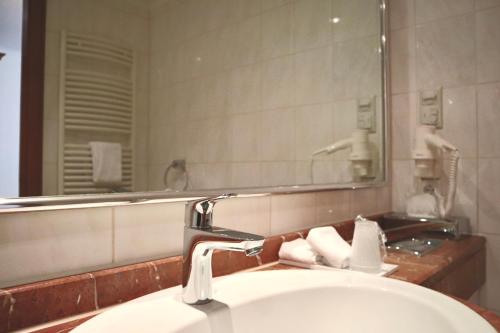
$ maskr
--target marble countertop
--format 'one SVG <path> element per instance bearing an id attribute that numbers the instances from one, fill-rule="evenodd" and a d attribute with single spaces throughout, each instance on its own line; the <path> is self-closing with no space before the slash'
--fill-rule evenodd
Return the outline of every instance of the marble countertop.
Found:
<path id="1" fill-rule="evenodd" d="M 399 252 L 389 252 L 385 262 L 399 264 L 399 269 L 387 277 L 405 281 L 425 286 L 431 286 L 440 280 L 451 271 L 463 264 L 479 252 L 484 250 L 485 238 L 478 236 L 466 236 L 460 240 L 444 240 L 443 245 L 439 248 L 428 254 L 422 257 L 417 257 L 412 255 Z M 468 301 L 456 297 L 450 296 L 463 303 L 479 314 L 487 320 L 500 332 L 500 316 Z M 69 331 L 83 322 L 93 317 L 93 315 L 86 317 L 56 325 L 39 330 L 32 331 L 38 333 L 63 333 Z M 267 270 L 300 269 L 300 268 L 285 265 L 275 262 L 264 266 L 256 268 L 256 270 Z"/>

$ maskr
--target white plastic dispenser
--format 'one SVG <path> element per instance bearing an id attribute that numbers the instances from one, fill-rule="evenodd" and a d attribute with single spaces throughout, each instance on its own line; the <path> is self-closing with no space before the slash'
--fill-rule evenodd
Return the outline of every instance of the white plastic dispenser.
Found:
<path id="1" fill-rule="evenodd" d="M 352 242 L 352 251 L 350 261 L 350 269 L 360 271 L 371 273 L 375 273 L 380 271 L 386 254 L 385 244 L 386 238 L 384 233 L 376 222 L 368 220 L 360 216 L 358 216 L 355 221 L 355 225 L 354 234 Z"/>

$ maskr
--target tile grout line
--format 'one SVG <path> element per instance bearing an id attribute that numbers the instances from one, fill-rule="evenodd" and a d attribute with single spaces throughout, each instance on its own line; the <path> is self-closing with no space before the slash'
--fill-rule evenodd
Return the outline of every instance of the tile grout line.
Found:
<path id="1" fill-rule="evenodd" d="M 116 235 L 115 212 L 115 207 L 112 207 L 111 214 L 111 226 L 112 230 L 111 235 L 111 246 L 112 262 L 113 264 L 116 260 L 116 255 L 115 251 L 116 245 L 115 237 L 116 239 Z"/>

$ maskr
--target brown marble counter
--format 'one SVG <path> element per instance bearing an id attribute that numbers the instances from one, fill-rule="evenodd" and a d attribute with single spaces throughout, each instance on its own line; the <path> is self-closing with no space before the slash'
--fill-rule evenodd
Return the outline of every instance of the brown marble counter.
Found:
<path id="1" fill-rule="evenodd" d="M 500 318 L 496 314 L 455 296 L 458 294 L 467 299 L 484 281 L 484 269 L 466 269 L 465 273 L 462 268 L 469 263 L 473 265 L 482 265 L 484 257 L 484 247 L 485 241 L 483 237 L 475 236 L 467 236 L 458 241 L 445 240 L 440 248 L 423 257 L 418 257 L 398 252 L 389 252 L 385 262 L 399 264 L 399 269 L 388 277 L 422 285 L 437 290 L 443 287 L 448 277 L 455 273 L 460 274 L 456 284 L 460 287 L 453 290 L 453 297 L 468 306 L 487 320 L 500 332 Z M 41 330 L 36 331 L 36 333 L 58 333 L 67 332 L 93 316 L 76 320 Z M 256 270 L 267 270 L 300 269 L 295 267 L 281 264 L 275 263 Z M 472 283 L 468 275 L 472 275 Z"/>

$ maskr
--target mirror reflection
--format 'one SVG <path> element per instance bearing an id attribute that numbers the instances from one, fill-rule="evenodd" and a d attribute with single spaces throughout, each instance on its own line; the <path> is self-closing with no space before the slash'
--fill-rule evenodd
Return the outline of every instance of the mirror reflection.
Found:
<path id="1" fill-rule="evenodd" d="M 113 0 L 47 0 L 43 166 L 43 195 L 53 195 L 160 190 L 189 190 L 383 181 L 383 107 L 379 4 L 377 0 L 322 0 L 278 1 L 256 0 L 117 1 Z"/>

